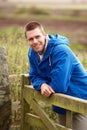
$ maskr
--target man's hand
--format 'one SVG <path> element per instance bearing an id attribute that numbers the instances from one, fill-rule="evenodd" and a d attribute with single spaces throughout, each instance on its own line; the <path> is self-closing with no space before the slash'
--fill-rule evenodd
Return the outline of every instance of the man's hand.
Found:
<path id="1" fill-rule="evenodd" d="M 41 94 L 46 97 L 49 97 L 51 94 L 55 93 L 53 89 L 52 90 L 51 86 L 47 85 L 49 84 L 43 83 L 41 86 Z"/>

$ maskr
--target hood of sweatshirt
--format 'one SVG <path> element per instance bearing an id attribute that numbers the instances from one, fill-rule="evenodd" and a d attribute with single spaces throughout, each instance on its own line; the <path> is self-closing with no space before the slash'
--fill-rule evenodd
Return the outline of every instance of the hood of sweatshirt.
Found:
<path id="1" fill-rule="evenodd" d="M 55 47 L 60 45 L 69 46 L 69 40 L 64 36 L 58 35 L 60 34 L 52 35 L 49 34 L 49 36 L 48 34 L 49 40 L 46 51 L 44 56 L 46 56 L 44 58 L 48 57 L 52 52 Z"/>
<path id="2" fill-rule="evenodd" d="M 51 54 L 53 49 L 57 46 L 62 44 L 63 45 L 69 46 L 69 42 L 68 38 L 67 38 L 64 36 L 62 36 L 58 34 L 54 35 L 48 34 L 49 39 L 48 44 L 46 50 L 46 54 L 45 52 L 44 58 L 46 58 Z M 31 48 L 29 48 L 29 53 L 27 54 L 31 56 L 32 54 L 36 56 L 34 57 L 38 57 L 35 55 L 39 55 Z"/>
<path id="3" fill-rule="evenodd" d="M 60 34 L 52 35 L 48 34 L 50 35 L 48 35 L 50 40 L 49 42 L 52 46 L 53 44 L 55 45 L 53 46 L 62 44 L 69 45 L 69 41 L 68 38 L 67 38 L 64 36 L 58 35 Z"/>

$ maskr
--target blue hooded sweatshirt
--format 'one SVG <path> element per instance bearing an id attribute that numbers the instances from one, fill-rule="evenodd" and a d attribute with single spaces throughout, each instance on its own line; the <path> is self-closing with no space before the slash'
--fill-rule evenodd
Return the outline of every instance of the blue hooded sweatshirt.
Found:
<path id="1" fill-rule="evenodd" d="M 29 73 L 32 84 L 35 89 L 39 91 L 42 83 L 46 83 L 51 86 L 53 90 L 57 93 L 61 93 L 84 99 L 87 100 L 87 75 L 86 71 L 82 65 L 79 60 L 72 51 L 69 47 L 69 42 L 67 38 L 63 36 L 59 35 L 48 35 L 50 40 L 49 41 L 44 55 L 43 56 L 42 60 L 40 62 L 38 54 L 31 48 L 29 48 L 28 54 L 30 65 L 30 71 Z M 63 114 L 67 113 L 65 109 L 54 106 L 53 105 L 53 110 L 58 113 Z"/>

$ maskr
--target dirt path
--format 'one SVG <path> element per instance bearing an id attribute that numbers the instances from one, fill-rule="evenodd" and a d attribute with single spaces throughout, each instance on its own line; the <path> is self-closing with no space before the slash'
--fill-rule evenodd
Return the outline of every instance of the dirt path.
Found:
<path id="1" fill-rule="evenodd" d="M 52 21 L 41 19 L 34 19 L 37 20 L 42 23 L 45 27 L 45 29 L 46 27 L 49 31 L 50 29 L 56 31 L 58 33 L 63 33 L 67 34 L 67 35 L 70 39 L 70 40 L 74 41 L 75 40 L 81 43 L 87 44 L 87 39 L 86 41 L 87 37 L 87 21 L 75 21 L 67 20 L 69 21 L 65 20 L 50 20 Z M 24 19 L 8 18 L 0 18 L 0 29 L 1 29 L 13 26 L 24 26 L 28 21 L 28 19 Z"/>
<path id="2" fill-rule="evenodd" d="M 65 30 L 69 31 L 82 30 L 80 31 L 84 30 L 82 31 L 87 31 L 87 21 L 78 21 L 64 20 L 50 20 L 52 21 L 41 19 L 43 20 L 39 19 L 34 19 L 39 21 L 40 21 L 40 22 L 46 26 L 47 26 L 48 30 L 50 28 L 54 30 Z M 28 19 L 23 19 L 9 18 L 0 18 L 0 28 L 7 27 L 11 26 L 16 25 L 24 26 L 26 23 L 27 21 L 28 23 Z"/>

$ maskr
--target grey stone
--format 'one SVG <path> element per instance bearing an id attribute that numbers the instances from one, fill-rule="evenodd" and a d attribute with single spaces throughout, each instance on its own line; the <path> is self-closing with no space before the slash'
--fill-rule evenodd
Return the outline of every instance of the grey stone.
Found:
<path id="1" fill-rule="evenodd" d="M 8 71 L 8 66 L 6 60 L 6 55 L 7 57 L 5 48 L 1 47 L 0 48 L 0 130 L 8 130 L 10 129 L 11 121 L 11 95 L 9 85 L 9 80 L 8 76 L 9 78 Z"/>

